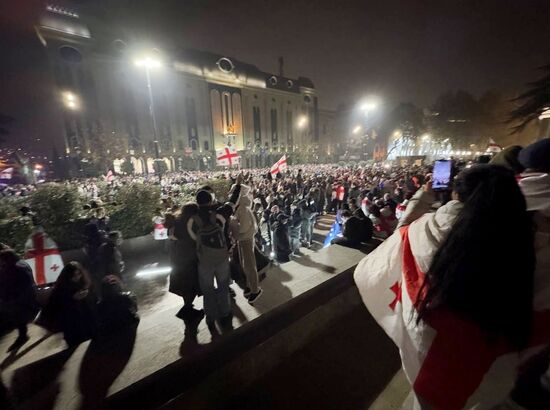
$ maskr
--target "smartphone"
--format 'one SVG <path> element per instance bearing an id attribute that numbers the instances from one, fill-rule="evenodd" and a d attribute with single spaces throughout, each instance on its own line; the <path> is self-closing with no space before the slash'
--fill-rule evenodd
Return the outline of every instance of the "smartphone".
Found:
<path id="1" fill-rule="evenodd" d="M 450 185 L 451 180 L 452 162 L 449 160 L 436 160 L 434 164 L 433 172 L 432 177 L 432 189 L 448 189 Z"/>

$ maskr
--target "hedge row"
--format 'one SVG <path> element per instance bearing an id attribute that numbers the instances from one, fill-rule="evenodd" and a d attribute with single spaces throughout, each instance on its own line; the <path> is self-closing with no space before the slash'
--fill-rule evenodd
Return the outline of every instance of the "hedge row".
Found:
<path id="1" fill-rule="evenodd" d="M 8 244 L 19 252 L 23 251 L 26 240 L 32 232 L 32 218 L 27 216 L 21 216 L 19 209 L 23 206 L 28 206 L 34 214 L 36 219 L 56 242 L 61 250 L 72 249 L 82 247 L 84 238 L 83 234 L 85 225 L 88 219 L 84 211 L 85 198 L 80 195 L 76 187 L 64 184 L 43 184 L 36 192 L 25 198 L 4 198 L 0 200 L 0 242 Z M 152 224 L 151 219 L 160 204 L 160 188 L 156 186 L 133 183 L 120 188 L 114 197 L 114 203 L 105 205 L 107 213 L 110 217 L 110 225 L 112 229 L 121 231 L 125 238 L 129 238 L 146 234 L 152 231 Z"/>
<path id="2" fill-rule="evenodd" d="M 19 198 L 0 198 L 0 242 L 5 243 L 20 252 L 24 250 L 25 242 L 31 233 L 33 225 L 30 217 L 21 215 L 19 209 L 24 206 L 28 206 L 44 229 L 56 242 L 61 250 L 81 248 L 84 243 L 84 227 L 88 219 L 84 209 L 86 199 L 82 197 L 74 185 L 58 183 L 42 184 L 36 191 L 27 197 Z M 110 217 L 110 229 L 121 231 L 125 238 L 131 238 L 148 234 L 152 231 L 152 218 L 159 209 L 161 196 L 159 186 L 139 183 L 130 183 L 119 188 L 111 203 L 105 203 L 106 214 Z M 214 179 L 195 184 L 181 185 L 180 194 L 174 201 L 180 205 L 193 200 L 198 186 L 210 184 L 219 201 L 226 201 L 231 181 Z M 100 197 L 103 191 L 106 187 L 100 186 Z"/>

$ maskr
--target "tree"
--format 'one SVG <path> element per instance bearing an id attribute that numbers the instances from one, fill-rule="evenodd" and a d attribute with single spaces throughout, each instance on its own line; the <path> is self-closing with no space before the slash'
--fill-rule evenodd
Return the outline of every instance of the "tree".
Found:
<path id="1" fill-rule="evenodd" d="M 509 123 L 514 123 L 513 132 L 519 132 L 524 130 L 528 124 L 532 123 L 540 117 L 542 113 L 550 108 L 550 64 L 540 68 L 544 75 L 538 80 L 528 84 L 529 89 L 517 97 L 513 101 L 519 105 L 511 111 L 508 119 Z"/>
<path id="2" fill-rule="evenodd" d="M 168 168 L 166 163 L 161 159 L 155 159 L 153 164 L 153 168 L 156 174 L 160 176 L 164 175 L 167 172 Z"/>
<path id="3" fill-rule="evenodd" d="M 127 157 L 122 163 L 120 167 L 122 173 L 130 175 L 134 173 L 135 169 L 134 166 L 129 157 Z"/>
<path id="4" fill-rule="evenodd" d="M 122 135 L 102 132 L 99 132 L 91 138 L 89 145 L 90 153 L 86 155 L 88 161 L 91 167 L 95 168 L 100 173 L 106 172 L 112 165 L 112 163 L 115 158 L 122 158 L 126 156 L 128 151 L 128 143 L 127 138 L 123 137 Z"/>
<path id="5" fill-rule="evenodd" d="M 473 95 L 463 90 L 459 90 L 455 92 L 451 91 L 445 93 L 438 97 L 432 108 L 433 113 L 432 117 L 431 125 L 435 135 L 442 139 L 448 138 L 454 143 L 460 146 L 465 146 L 479 142 L 479 135 L 476 130 L 481 114 L 480 105 Z"/>
<path id="6" fill-rule="evenodd" d="M 421 109 L 411 103 L 401 103 L 395 108 L 394 108 L 383 123 L 381 129 L 383 135 L 390 135 L 397 130 L 412 137 L 416 137 L 426 130 L 426 126 L 423 113 Z"/>

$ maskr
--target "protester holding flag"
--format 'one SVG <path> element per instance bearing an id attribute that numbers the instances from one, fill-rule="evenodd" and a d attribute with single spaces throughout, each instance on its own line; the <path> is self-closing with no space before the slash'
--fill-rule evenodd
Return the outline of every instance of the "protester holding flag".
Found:
<path id="1" fill-rule="evenodd" d="M 520 351 L 531 346 L 541 347 L 548 343 L 549 315 L 533 315 L 533 275 L 535 259 L 531 224 L 523 197 L 511 171 L 497 166 L 479 165 L 462 172 L 456 179 L 452 200 L 434 213 L 423 214 L 415 207 L 428 211 L 434 198 L 429 181 L 410 203 L 402 221 L 412 225 L 404 226 L 358 264 L 354 277 L 363 301 L 372 315 L 399 347 L 404 371 L 413 389 L 417 407 L 439 409 L 492 408 L 505 400 L 514 385 Z"/>
<path id="2" fill-rule="evenodd" d="M 287 162 L 286 155 L 284 155 L 270 168 L 270 173 L 273 179 L 275 179 L 276 178 L 278 174 L 282 174 L 283 172 L 287 170 Z M 298 173 L 298 179 L 297 177 L 298 185 L 298 189 L 300 189 L 301 188 L 300 183 L 301 173 L 301 169 Z"/>
<path id="3" fill-rule="evenodd" d="M 41 226 L 36 226 L 34 231 L 28 239 L 25 245 L 25 260 L 29 265 L 33 271 L 35 280 L 38 285 L 43 285 L 49 283 L 53 283 L 57 278 L 63 267 L 63 261 L 56 243 L 46 234 Z"/>

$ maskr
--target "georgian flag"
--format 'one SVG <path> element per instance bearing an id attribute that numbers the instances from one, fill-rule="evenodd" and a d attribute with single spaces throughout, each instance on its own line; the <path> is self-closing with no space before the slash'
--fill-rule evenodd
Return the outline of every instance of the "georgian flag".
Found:
<path id="1" fill-rule="evenodd" d="M 450 410 L 468 408 L 492 408 L 506 400 L 515 383 L 517 367 L 525 359 L 547 345 L 550 340 L 550 311 L 534 311 L 534 335 L 528 350 L 518 353 L 500 339 L 489 342 L 478 326 L 457 316 L 453 312 L 443 309 L 431 313 L 429 319 L 423 320 L 417 326 L 415 304 L 419 298 L 425 274 L 421 269 L 427 270 L 434 251 L 422 241 L 414 243 L 414 255 L 409 238 L 413 225 L 402 228 L 361 261 L 354 272 L 354 278 L 364 303 L 373 317 L 398 347 L 401 355 L 403 369 L 415 393 L 416 407 Z"/>
<path id="2" fill-rule="evenodd" d="M 494 139 L 490 138 L 489 137 L 489 142 L 487 147 L 486 152 L 491 153 L 497 153 L 501 151 L 502 149 L 502 147 L 495 142 Z"/>
<path id="3" fill-rule="evenodd" d="M 270 172 L 273 178 L 275 178 L 278 173 L 281 173 L 287 170 L 287 163 L 286 154 L 285 154 L 271 167 Z"/>
<path id="4" fill-rule="evenodd" d="M 36 284 L 41 285 L 55 282 L 64 266 L 62 258 L 55 242 L 40 227 L 29 237 L 25 245 L 25 260 L 32 269 Z"/>
<path id="5" fill-rule="evenodd" d="M 240 157 L 237 151 L 234 147 L 227 146 L 220 150 L 216 150 L 217 166 L 228 166 L 230 167 L 239 163 Z"/>

